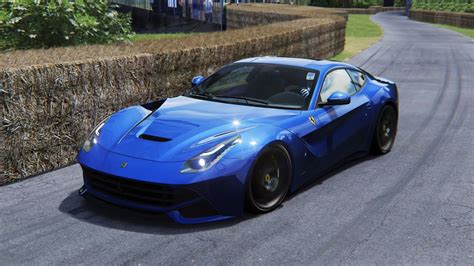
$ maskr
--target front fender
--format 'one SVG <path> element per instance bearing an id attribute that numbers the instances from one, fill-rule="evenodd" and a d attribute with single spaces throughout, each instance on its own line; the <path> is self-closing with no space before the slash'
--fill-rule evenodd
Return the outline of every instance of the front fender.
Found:
<path id="1" fill-rule="evenodd" d="M 260 125 L 255 127 L 250 130 L 246 131 L 241 134 L 241 143 L 231 150 L 226 157 L 228 158 L 237 159 L 248 158 L 255 159 L 258 155 L 261 150 L 269 144 L 276 141 L 280 141 L 286 143 L 290 143 L 294 140 L 295 136 L 289 131 L 275 126 L 269 125 Z"/>
<path id="2" fill-rule="evenodd" d="M 109 150 L 124 136 L 132 129 L 150 114 L 153 112 L 141 106 L 133 106 L 124 109 L 112 114 L 101 130 L 101 133 L 98 139 L 98 144 Z"/>
<path id="3" fill-rule="evenodd" d="M 289 154 L 293 169 L 293 175 L 291 187 L 291 191 L 293 191 L 306 181 L 308 173 L 307 171 L 312 159 L 309 151 L 302 141 L 294 133 L 276 126 L 268 125 L 262 125 L 241 134 L 241 143 L 229 152 L 226 156 L 227 158 L 240 159 L 244 158 L 255 160 L 266 147 L 275 143 L 283 145 L 287 150 Z"/>

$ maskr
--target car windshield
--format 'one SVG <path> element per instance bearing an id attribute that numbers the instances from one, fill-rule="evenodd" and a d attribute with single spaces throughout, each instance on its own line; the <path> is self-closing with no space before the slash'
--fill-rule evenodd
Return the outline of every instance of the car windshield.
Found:
<path id="1" fill-rule="evenodd" d="M 274 64 L 236 63 L 223 68 L 208 78 L 202 83 L 195 87 L 188 96 L 235 103 L 260 106 L 295 109 L 306 109 L 309 104 L 319 72 L 315 70 Z"/>

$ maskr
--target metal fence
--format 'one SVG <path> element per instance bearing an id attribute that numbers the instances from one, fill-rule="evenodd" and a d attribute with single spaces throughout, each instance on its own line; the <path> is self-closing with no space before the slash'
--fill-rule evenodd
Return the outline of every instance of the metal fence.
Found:
<path id="1" fill-rule="evenodd" d="M 152 0 L 110 0 L 110 2 L 117 4 L 133 7 L 138 8 L 149 10 L 152 10 L 152 5 L 154 1 Z"/>

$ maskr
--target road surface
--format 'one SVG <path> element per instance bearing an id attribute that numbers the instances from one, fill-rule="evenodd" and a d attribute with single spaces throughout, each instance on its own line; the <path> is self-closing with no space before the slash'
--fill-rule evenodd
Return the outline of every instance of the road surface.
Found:
<path id="1" fill-rule="evenodd" d="M 77 190 L 81 185 L 81 169 L 75 165 L 0 188 L 0 264 L 104 264 L 108 263 L 143 264 L 275 264 L 419 264 L 474 264 L 474 41 L 459 34 L 418 22 L 411 21 L 397 13 L 379 13 L 372 18 L 383 27 L 385 33 L 382 41 L 350 60 L 371 72 L 398 82 L 400 97 L 400 116 L 398 137 L 392 152 L 382 157 L 367 157 L 344 166 L 284 202 L 283 207 L 267 215 L 244 217 L 224 222 L 187 226 L 175 224 L 163 215 L 144 214 L 99 202 L 86 201 L 77 195 Z"/>

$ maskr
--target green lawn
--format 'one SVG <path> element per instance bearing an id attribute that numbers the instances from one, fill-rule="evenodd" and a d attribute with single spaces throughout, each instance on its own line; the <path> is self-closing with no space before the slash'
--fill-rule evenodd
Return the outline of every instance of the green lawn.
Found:
<path id="1" fill-rule="evenodd" d="M 458 32 L 467 36 L 474 39 L 474 29 L 463 28 L 449 25 L 443 24 L 431 24 L 438 27 L 444 28 Z"/>
<path id="2" fill-rule="evenodd" d="M 182 37 L 189 36 L 189 33 L 163 33 L 161 34 L 136 34 L 132 36 L 132 41 L 152 40 L 166 39 L 173 38 L 177 38 Z"/>
<path id="3" fill-rule="evenodd" d="M 342 61 L 347 60 L 376 42 L 382 37 L 383 33 L 382 29 L 374 22 L 370 19 L 370 15 L 356 14 L 350 14 L 346 27 L 346 32 L 345 47 L 344 51 L 330 59 Z"/>

